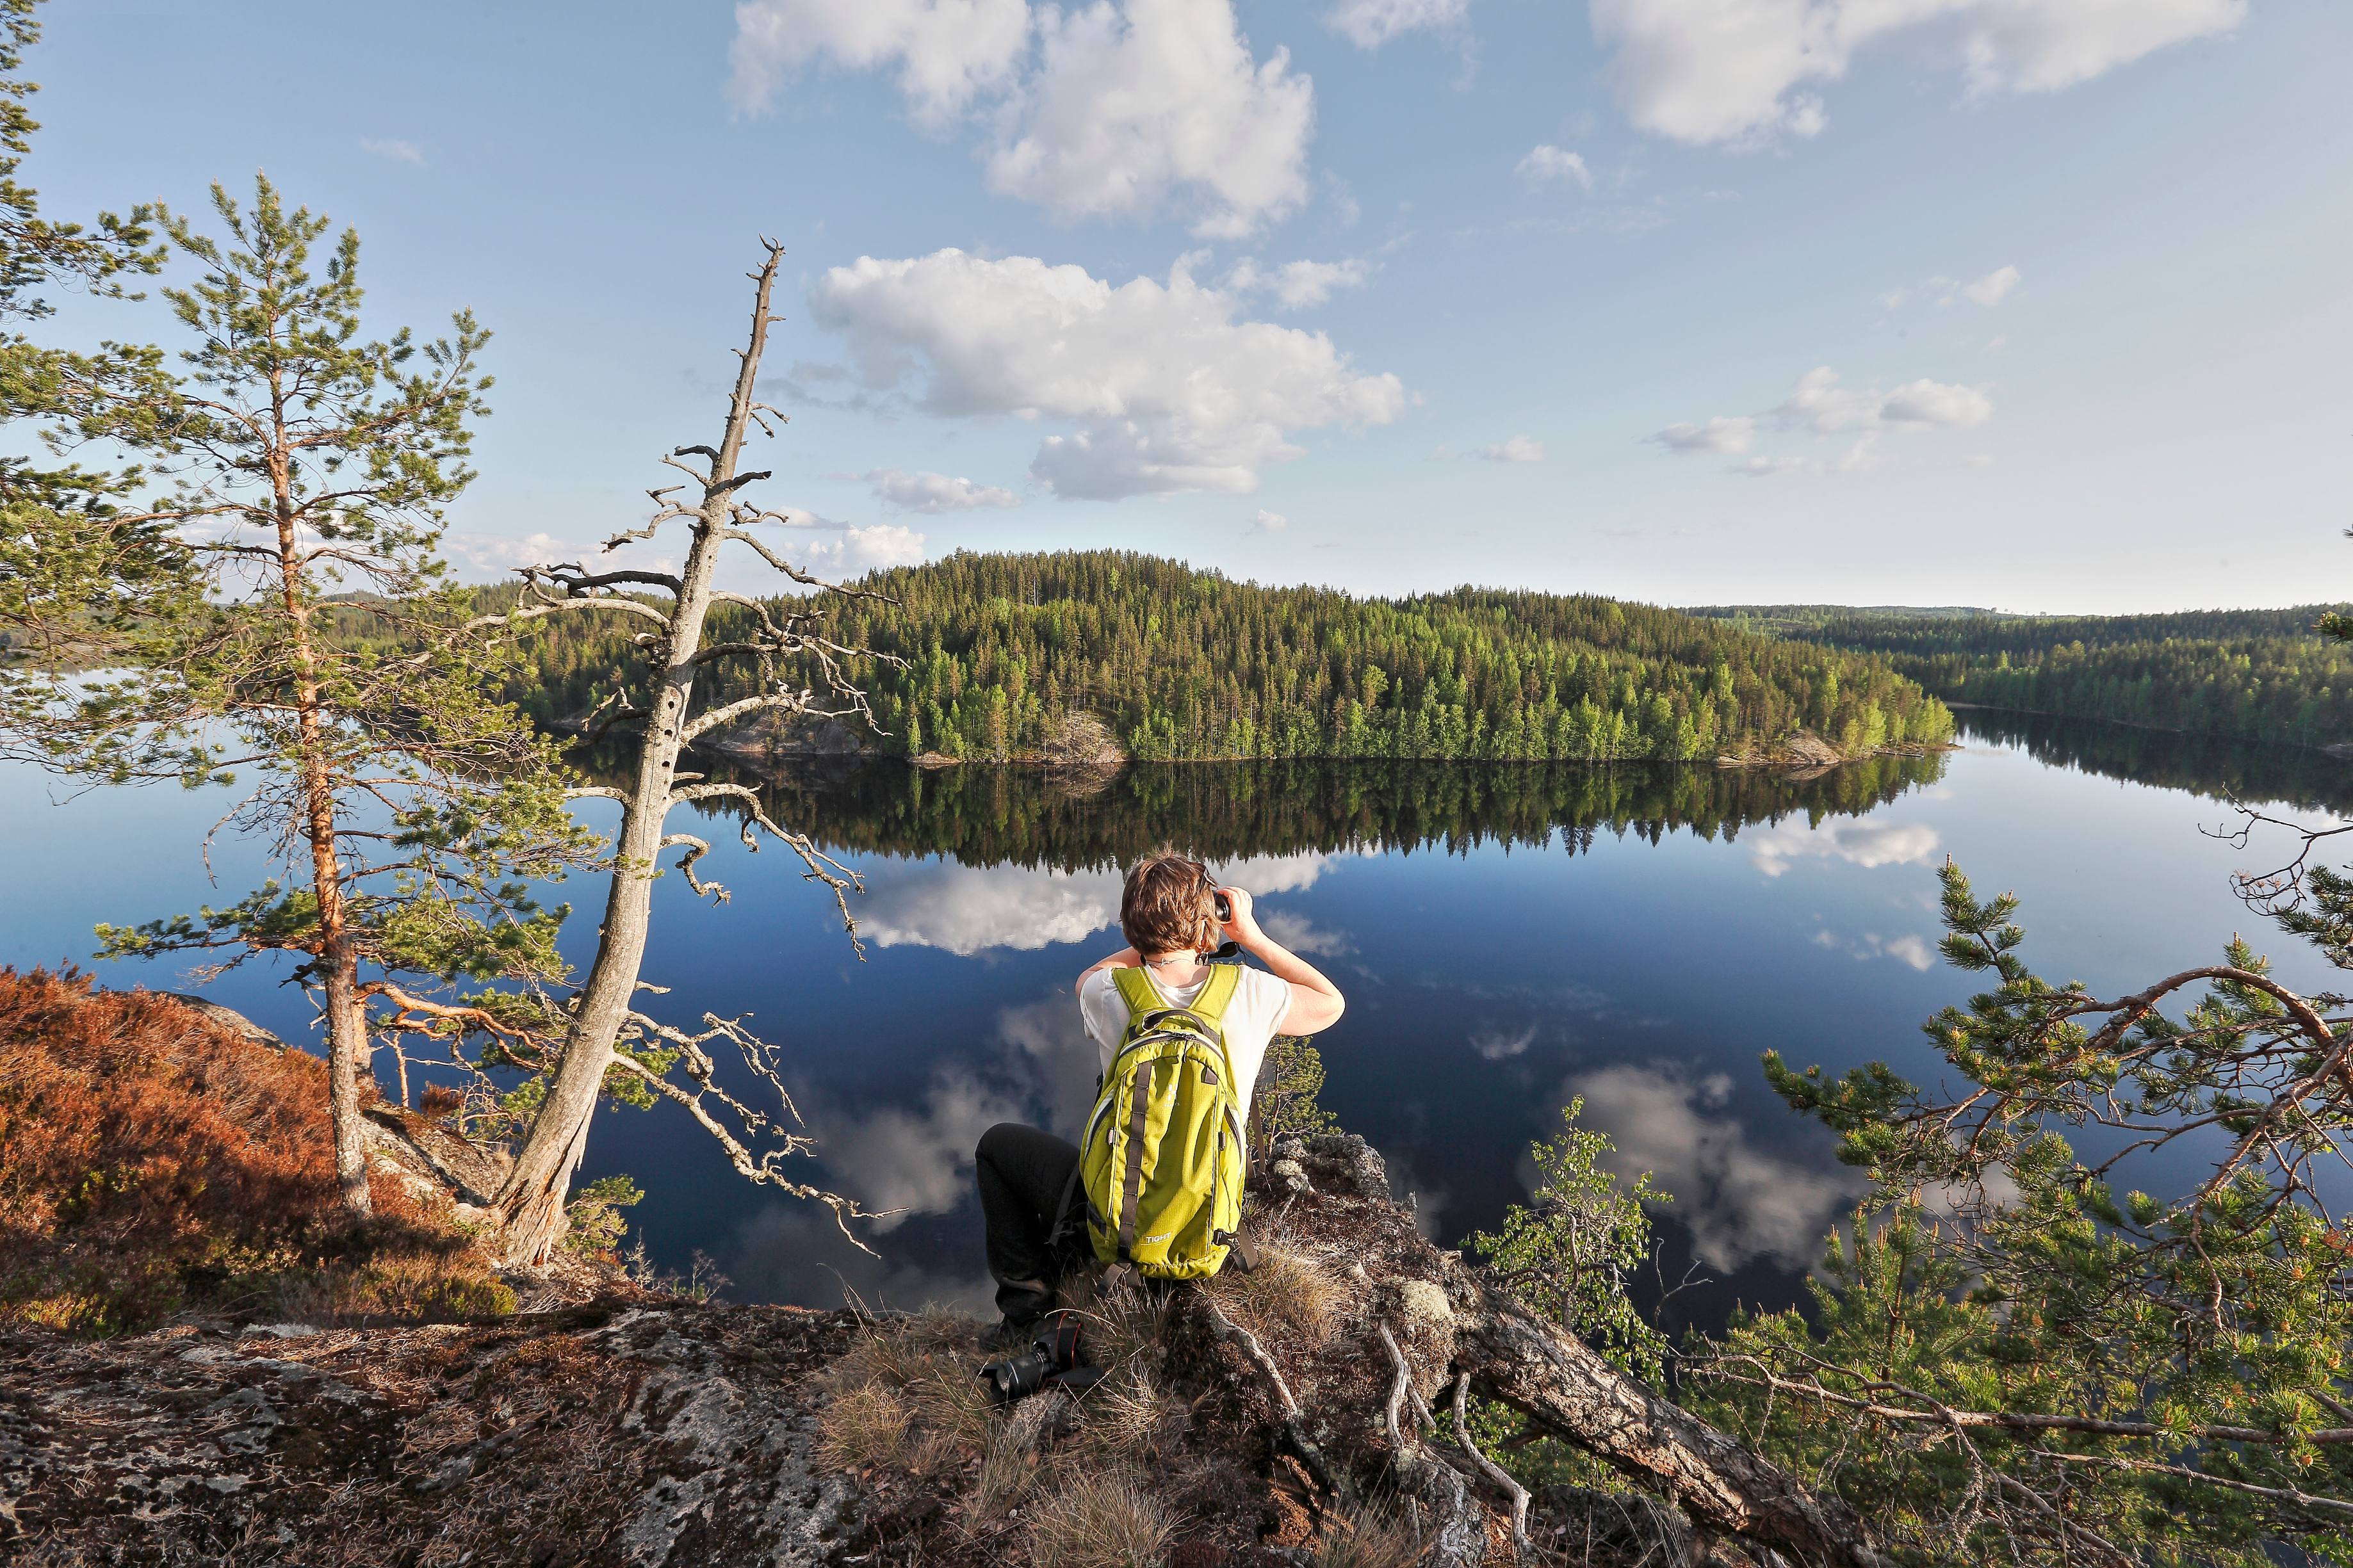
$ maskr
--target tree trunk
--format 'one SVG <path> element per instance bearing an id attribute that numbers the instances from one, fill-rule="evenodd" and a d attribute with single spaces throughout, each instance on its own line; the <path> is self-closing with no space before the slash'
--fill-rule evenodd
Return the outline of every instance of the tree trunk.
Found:
<path id="1" fill-rule="evenodd" d="M 331 1076 L 331 1114 L 339 1193 L 347 1213 L 364 1220 L 373 1213 L 367 1178 L 368 1137 L 359 1107 L 370 1054 L 364 1002 L 358 992 L 356 956 L 349 949 L 346 908 L 336 841 L 335 798 L 325 755 L 327 741 L 307 607 L 302 595 L 303 565 L 293 506 L 291 458 L 285 432 L 284 396 L 274 391 L 270 468 L 274 491 L 280 598 L 296 661 L 296 710 L 302 797 L 302 834 L 309 844 L 319 926 L 318 963 L 322 971 Z"/>
<path id="2" fill-rule="evenodd" d="M 363 1089 L 368 1079 L 365 1017 L 353 974 L 342 963 L 334 962 L 325 984 L 326 1009 L 330 1035 L 331 1104 L 338 1188 L 346 1211 L 363 1219 L 372 1214 L 367 1171 L 367 1135 L 362 1109 Z M 345 1048 L 345 1041 L 355 1037 L 362 1043 L 358 1050 Z"/>
<path id="3" fill-rule="evenodd" d="M 759 276 L 750 344 L 744 355 L 722 442 L 712 458 L 661 654 L 666 667 L 648 718 L 633 787 L 625 800 L 600 943 L 544 1100 L 496 1203 L 504 1225 L 503 1256 L 511 1265 L 543 1265 L 565 1230 L 564 1206 L 574 1173 L 585 1153 L 588 1131 L 617 1038 L 632 1009 L 649 931 L 650 900 L 697 665 L 723 532 L 730 521 L 737 463 L 754 408 L 754 386 L 765 342 L 772 287 L 782 252 L 772 252 Z"/>
<path id="4" fill-rule="evenodd" d="M 1811 1494 L 1795 1477 L 1622 1373 L 1584 1343 L 1529 1313 L 1502 1292 L 1480 1282 L 1478 1306 L 1457 1342 L 1456 1361 L 1479 1392 L 1511 1406 L 1627 1474 L 1667 1493 L 1701 1526 L 1772 1547 L 1811 1568 L 1885 1568 L 1889 1562 L 1873 1548 L 1863 1522 L 1839 1499 Z"/>

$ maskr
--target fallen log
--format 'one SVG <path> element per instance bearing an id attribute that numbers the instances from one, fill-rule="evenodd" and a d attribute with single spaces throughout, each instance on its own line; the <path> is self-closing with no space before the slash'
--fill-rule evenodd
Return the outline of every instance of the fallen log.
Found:
<path id="1" fill-rule="evenodd" d="M 1465 1268 L 1458 1278 L 1460 1324 L 1454 1364 L 1480 1394 L 1507 1405 L 1551 1432 L 1670 1497 L 1701 1526 L 1774 1549 L 1804 1568 L 1892 1568 L 1859 1516 L 1837 1498 L 1815 1495 L 1793 1476 L 1624 1373 L 1577 1338 L 1527 1311 L 1513 1298 Z"/>

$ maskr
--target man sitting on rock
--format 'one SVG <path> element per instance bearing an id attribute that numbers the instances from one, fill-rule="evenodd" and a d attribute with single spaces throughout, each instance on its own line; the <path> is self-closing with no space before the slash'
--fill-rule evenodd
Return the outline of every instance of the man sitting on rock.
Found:
<path id="1" fill-rule="evenodd" d="M 1251 1091 L 1270 1041 L 1278 1034 L 1303 1036 L 1324 1030 L 1342 1016 L 1343 994 L 1322 973 L 1268 936 L 1255 920 L 1250 893 L 1237 887 L 1218 888 L 1200 861 L 1164 851 L 1141 859 L 1129 870 L 1123 896 L 1120 926 L 1130 945 L 1087 968 L 1075 984 L 1082 1019 L 1107 1073 L 1131 1019 L 1113 971 L 1140 968 L 1166 1005 L 1189 1006 L 1215 972 L 1208 959 L 1229 939 L 1266 968 L 1241 967 L 1234 994 L 1223 1011 L 1220 1030 L 1246 1125 Z M 1073 1180 L 1082 1154 L 1071 1142 L 1034 1127 L 1003 1122 L 984 1133 L 976 1154 L 978 1192 L 986 1226 L 987 1258 L 1008 1342 L 1019 1342 L 1050 1305 L 1060 1274 L 1086 1253 L 1085 1198 Z"/>

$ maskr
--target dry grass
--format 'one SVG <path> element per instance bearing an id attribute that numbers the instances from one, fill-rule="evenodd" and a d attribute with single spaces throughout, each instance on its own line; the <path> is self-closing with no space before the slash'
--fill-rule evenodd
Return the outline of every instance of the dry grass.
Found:
<path id="1" fill-rule="evenodd" d="M 827 1405 L 820 1417 L 819 1456 L 829 1465 L 849 1469 L 895 1461 L 906 1451 L 913 1412 L 907 1403 L 880 1384 L 871 1384 L 839 1394 Z"/>
<path id="2" fill-rule="evenodd" d="M 1177 1523 L 1165 1505 L 1144 1487 L 1133 1470 L 1089 1468 L 1074 1471 L 1059 1486 L 1040 1496 L 1029 1510 L 1031 1560 L 1035 1568 L 1158 1568 Z"/>
<path id="3" fill-rule="evenodd" d="M 895 1324 L 879 1327 L 859 1338 L 847 1353 L 833 1363 L 827 1373 L 827 1382 L 837 1393 L 877 1384 L 892 1390 L 900 1390 L 936 1371 L 936 1363 L 917 1344 L 898 1331 Z"/>
<path id="4" fill-rule="evenodd" d="M 1092 1461 L 1110 1463 L 1138 1460 L 1149 1455 L 1158 1442 L 1170 1416 L 1162 1387 L 1144 1357 L 1136 1357 L 1111 1373 L 1082 1396 L 1078 1405 L 1078 1441 Z"/>
<path id="5" fill-rule="evenodd" d="M 1106 1295 L 1098 1294 L 1099 1276 L 1085 1270 L 1064 1282 L 1063 1301 L 1082 1319 L 1082 1352 L 1088 1363 L 1108 1368 L 1117 1368 L 1161 1342 L 1168 1310 L 1166 1300 L 1155 1300 L 1148 1293 L 1133 1289 Z"/>
<path id="6" fill-rule="evenodd" d="M 1247 1272 L 1221 1271 L 1209 1284 L 1221 1310 L 1237 1323 L 1261 1338 L 1318 1347 L 1328 1342 L 1351 1297 L 1347 1286 L 1339 1277 L 1308 1256 L 1273 1244 L 1263 1247 L 1259 1266 Z"/>
<path id="7" fill-rule="evenodd" d="M 1345 1519 L 1337 1516 L 1327 1518 L 1313 1560 L 1315 1568 L 1409 1568 L 1420 1559 L 1423 1548 L 1414 1531 L 1387 1510 L 1366 1508 Z"/>
<path id="8" fill-rule="evenodd" d="M 1034 1449 L 1038 1428 L 1037 1422 L 1023 1424 L 1017 1419 L 998 1426 L 988 1440 L 968 1500 L 966 1529 L 976 1529 L 999 1518 L 1028 1494 L 1038 1478 L 1039 1460 Z M 1050 1396 L 1038 1396 L 1023 1406 L 1044 1406 Z"/>
<path id="9" fill-rule="evenodd" d="M 325 1064 L 305 1053 L 256 1045 L 164 995 L 96 991 L 88 976 L 0 969 L 0 1320 L 16 1317 L 85 1334 L 132 1332 L 195 1305 L 319 1319 L 358 1313 L 460 1315 L 512 1310 L 513 1299 L 447 1217 L 426 1212 L 396 1181 L 372 1183 L 376 1218 L 354 1228 L 341 1211 L 333 1174 Z"/>
<path id="10" fill-rule="evenodd" d="M 909 1413 L 898 1457 L 910 1474 L 930 1475 L 987 1451 L 998 1420 L 978 1369 L 987 1358 L 980 1349 L 975 1322 L 944 1310 L 929 1310 L 913 1318 L 877 1323 L 829 1368 L 824 1381 L 836 1407 L 871 1390 Z"/>

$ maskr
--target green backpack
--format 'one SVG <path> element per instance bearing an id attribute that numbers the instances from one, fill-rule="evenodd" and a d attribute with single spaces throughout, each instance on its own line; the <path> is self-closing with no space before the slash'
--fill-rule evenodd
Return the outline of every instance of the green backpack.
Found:
<path id="1" fill-rule="evenodd" d="M 1112 971 L 1131 1018 L 1106 1074 L 1080 1145 L 1089 1234 L 1097 1258 L 1131 1266 L 1146 1278 L 1206 1278 L 1219 1272 L 1238 1236 L 1245 1167 L 1239 1088 L 1222 1037 L 1221 1018 L 1240 983 L 1240 965 L 1219 963 L 1190 1006 L 1170 1006 L 1140 967 Z"/>

